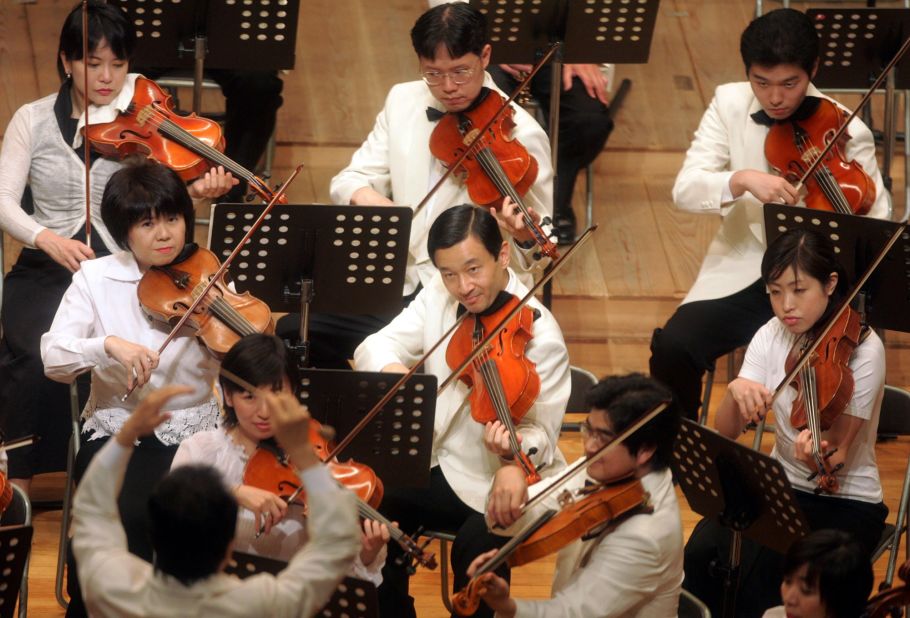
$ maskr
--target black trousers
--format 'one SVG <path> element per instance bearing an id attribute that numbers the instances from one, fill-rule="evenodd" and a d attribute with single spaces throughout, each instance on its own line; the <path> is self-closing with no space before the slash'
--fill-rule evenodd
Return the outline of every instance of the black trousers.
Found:
<path id="1" fill-rule="evenodd" d="M 452 546 L 451 563 L 454 576 L 454 590 L 461 590 L 468 582 L 466 571 L 471 562 L 481 553 L 501 547 L 508 539 L 488 532 L 483 516 L 461 501 L 452 489 L 438 466 L 431 470 L 430 488 L 424 489 L 411 489 L 386 492 L 379 511 L 389 519 L 398 522 L 400 528 L 406 533 L 411 534 L 420 526 L 428 530 L 455 532 L 457 536 Z M 403 552 L 396 543 L 390 542 L 385 566 L 382 572 L 384 583 L 378 588 L 381 617 L 386 618 L 416 618 L 413 598 L 408 595 L 409 576 L 404 565 L 395 564 Z M 475 616 L 494 616 L 492 611 L 483 601 Z M 508 580 L 509 576 L 508 567 L 504 566 L 495 572 Z"/>
<path id="2" fill-rule="evenodd" d="M 45 375 L 40 353 L 40 337 L 50 329 L 61 300 L 72 280 L 72 274 L 40 250 L 24 248 L 9 274 L 4 278 L 1 316 L 2 334 L 0 341 L 0 427 L 7 438 L 12 439 L 31 434 L 39 435 L 40 439 L 36 444 L 8 452 L 10 478 L 29 478 L 36 474 L 65 470 L 70 427 L 69 386 L 49 379 Z M 93 237 L 93 249 L 98 257 L 109 254 L 96 233 Z M 88 394 L 86 386 L 80 384 L 80 405 L 84 404 Z M 84 241 L 84 230 L 73 238 Z"/>
<path id="3" fill-rule="evenodd" d="M 707 604 L 713 616 L 723 616 L 723 576 L 712 566 L 712 562 L 721 565 L 728 563 L 731 532 L 720 525 L 716 519 L 704 519 L 698 523 L 685 547 L 683 587 Z M 888 510 L 884 503 L 875 504 L 828 496 L 820 496 L 796 490 L 796 496 L 812 530 L 827 529 L 840 529 L 852 534 L 871 556 L 881 536 Z M 783 575 L 783 556 L 744 536 L 741 547 L 740 580 L 737 595 L 736 618 L 760 618 L 767 609 L 781 604 L 780 587 Z"/>
<path id="4" fill-rule="evenodd" d="M 178 447 L 164 444 L 152 435 L 140 440 L 131 457 L 125 474 L 123 487 L 118 498 L 118 506 L 123 527 L 125 531 L 130 552 L 151 563 L 153 559 L 153 550 L 150 538 L 150 524 L 148 514 L 148 500 L 159 480 L 167 475 Z M 85 617 L 87 613 L 84 605 L 77 575 L 76 564 L 72 551 L 68 553 L 67 589 L 70 599 L 66 614 L 67 618 Z M 77 486 L 91 461 L 110 438 L 90 440 L 83 433 L 81 445 L 76 461 L 74 475 Z"/>
<path id="5" fill-rule="evenodd" d="M 763 281 L 759 280 L 739 292 L 724 298 L 687 303 L 679 307 L 663 328 L 655 329 L 651 342 L 650 374 L 672 390 L 688 418 L 695 420 L 699 410 L 701 394 L 701 380 L 706 370 L 712 369 L 717 358 L 749 342 L 757 330 L 773 316 Z"/>
<path id="6" fill-rule="evenodd" d="M 595 98 L 590 97 L 580 79 L 574 77 L 571 89 L 561 92 L 559 122 L 559 141 L 556 166 L 557 184 L 554 199 L 554 215 L 558 217 L 572 217 L 572 198 L 578 173 L 595 160 L 604 147 L 613 126 L 608 107 Z M 546 123 L 549 119 L 551 66 L 546 64 L 533 79 L 530 85 L 530 92 L 541 106 Z M 498 67 L 491 65 L 488 69 L 495 82 L 504 92 L 509 93 L 520 83 Z"/>
<path id="7" fill-rule="evenodd" d="M 225 97 L 225 155 L 249 170 L 253 171 L 264 152 L 276 125 L 277 112 L 283 102 L 281 95 L 283 83 L 275 71 L 242 71 L 222 69 L 207 69 L 204 74 L 220 86 Z M 246 192 L 246 182 L 242 182 L 220 200 L 226 202 L 239 201 Z M 152 80 L 167 72 L 166 68 L 135 69 Z"/>

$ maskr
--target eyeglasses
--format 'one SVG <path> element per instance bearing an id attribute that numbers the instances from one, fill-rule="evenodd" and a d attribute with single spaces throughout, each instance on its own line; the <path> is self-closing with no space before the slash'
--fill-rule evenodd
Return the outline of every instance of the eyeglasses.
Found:
<path id="1" fill-rule="evenodd" d="M 468 82 L 477 70 L 473 68 L 460 68 L 450 72 L 426 71 L 421 73 L 422 79 L 430 86 L 434 86 L 441 85 L 447 76 L 455 85 L 462 85 Z"/>
<path id="2" fill-rule="evenodd" d="M 582 436 L 586 440 L 590 438 L 600 447 L 608 445 L 616 438 L 616 434 L 609 430 L 594 428 L 587 419 L 581 423 L 580 427 Z"/>

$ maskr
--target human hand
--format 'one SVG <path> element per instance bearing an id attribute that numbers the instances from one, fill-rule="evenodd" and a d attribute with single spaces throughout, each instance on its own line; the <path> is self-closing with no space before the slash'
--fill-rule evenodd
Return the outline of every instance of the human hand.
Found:
<path id="1" fill-rule="evenodd" d="M 262 530 L 264 534 L 268 534 L 273 526 L 283 519 L 287 513 L 288 505 L 280 496 L 269 491 L 248 485 L 240 485 L 233 491 L 239 505 L 253 512 L 255 517 L 255 530 Z"/>
<path id="2" fill-rule="evenodd" d="M 514 78 L 519 81 L 523 81 L 525 75 L 529 73 L 533 69 L 533 65 L 527 64 L 499 64 L 499 68 Z"/>
<path id="3" fill-rule="evenodd" d="M 372 205 L 387 206 L 392 206 L 396 204 L 386 196 L 367 186 L 357 189 L 351 196 L 350 201 L 350 205 L 368 206 Z"/>
<path id="4" fill-rule="evenodd" d="M 129 391 L 136 387 L 140 387 L 148 382 L 152 371 L 159 365 L 159 356 L 157 352 L 142 345 L 131 342 L 116 336 L 111 335 L 104 339 L 104 349 L 107 355 L 113 358 L 127 369 L 127 387 Z"/>
<path id="5" fill-rule="evenodd" d="M 525 223 L 523 214 L 518 206 L 506 195 L 500 209 L 490 208 L 491 213 L 503 231 L 511 235 L 513 239 L 519 242 L 526 242 L 535 238 L 533 234 Z M 530 207 L 526 207 L 530 217 L 534 223 L 539 224 L 541 217 Z"/>
<path id="6" fill-rule="evenodd" d="M 483 443 L 487 450 L 501 458 L 510 459 L 514 457 L 509 438 L 509 432 L 505 426 L 499 420 L 486 423 L 484 429 Z M 520 446 L 522 438 L 520 434 L 516 433 L 516 440 Z"/>
<path id="7" fill-rule="evenodd" d="M 391 363 L 382 367 L 381 372 L 386 373 L 397 373 L 406 374 L 409 370 L 406 366 L 400 363 Z"/>
<path id="8" fill-rule="evenodd" d="M 176 396 L 193 392 L 192 387 L 180 385 L 168 385 L 147 395 L 142 399 L 116 434 L 115 438 L 120 445 L 126 447 L 132 446 L 140 437 L 151 434 L 159 425 L 171 417 L 168 412 L 164 412 L 160 409 L 172 398 Z"/>
<path id="9" fill-rule="evenodd" d="M 302 470 L 321 463 L 317 456 L 309 440 L 310 424 L 310 416 L 306 407 L 300 404 L 294 395 L 286 392 L 274 393 L 263 391 L 259 394 L 264 398 L 269 411 L 275 437 L 281 447 L 285 450 L 294 466 Z"/>
<path id="10" fill-rule="evenodd" d="M 73 273 L 79 270 L 81 262 L 88 259 L 94 259 L 95 255 L 91 247 L 80 241 L 62 237 L 46 228 L 38 234 L 35 240 L 35 246 L 44 252 L 56 262 Z"/>
<path id="11" fill-rule="evenodd" d="M 599 65 L 595 64 L 563 64 L 563 89 L 567 91 L 571 89 L 574 77 L 578 77 L 584 86 L 588 94 L 591 98 L 595 98 L 605 105 L 609 105 L 609 100 L 607 92 L 608 83 L 606 78 L 601 70 Z"/>
<path id="12" fill-rule="evenodd" d="M 361 542 L 362 548 L 360 554 L 361 561 L 364 566 L 368 566 L 374 562 L 382 547 L 386 545 L 390 538 L 390 532 L 388 526 L 375 520 L 364 519 L 362 526 L 364 531 L 361 537 Z"/>
<path id="13" fill-rule="evenodd" d="M 499 526 L 506 527 L 512 524 L 522 515 L 521 508 L 528 500 L 527 483 L 526 474 L 522 468 L 513 464 L 501 466 L 495 474 L 487 505 L 487 514 L 490 520 Z"/>
<path id="14" fill-rule="evenodd" d="M 190 184 L 188 190 L 191 198 L 196 199 L 208 198 L 213 199 L 221 196 L 225 194 L 234 186 L 239 185 L 239 180 L 232 175 L 231 172 L 225 170 L 223 166 L 213 167 L 197 180 Z"/>
<path id="15" fill-rule="evenodd" d="M 782 203 L 790 205 L 796 205 L 800 199 L 799 191 L 783 177 L 755 170 L 748 169 L 735 172 L 731 177 L 729 183 L 732 195 L 737 198 L 747 191 L 751 193 L 754 197 L 763 203 Z"/>
<path id="16" fill-rule="evenodd" d="M 728 390 L 736 403 L 741 416 L 745 421 L 758 423 L 764 418 L 772 403 L 772 392 L 762 384 L 743 378 L 736 378 L 728 384 Z"/>
<path id="17" fill-rule="evenodd" d="M 498 618 L 512 618 L 515 614 L 517 608 L 511 599 L 509 585 L 506 581 L 494 573 L 490 572 L 480 576 L 475 584 L 479 596 L 495 611 Z M 476 557 L 468 567 L 467 575 L 473 578 L 478 569 L 488 562 L 491 558 L 497 554 L 497 550 L 491 550 Z"/>

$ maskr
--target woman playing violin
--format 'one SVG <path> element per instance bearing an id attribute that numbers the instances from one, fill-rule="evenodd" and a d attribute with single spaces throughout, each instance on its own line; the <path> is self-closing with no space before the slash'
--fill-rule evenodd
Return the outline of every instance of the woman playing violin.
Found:
<path id="1" fill-rule="evenodd" d="M 855 388 L 848 404 L 827 430 L 820 432 L 818 446 L 839 484 L 838 491 L 826 495 L 816 494 L 817 483 L 809 478 L 818 470 L 813 453 L 813 433 L 792 424 L 791 413 L 798 392 L 788 385 L 774 402 L 775 445 L 771 455 L 782 463 L 811 529 L 834 528 L 851 532 L 870 554 L 880 538 L 886 514 L 874 449 L 885 376 L 885 352 L 881 341 L 872 329 L 865 329 L 848 362 Z M 774 316 L 757 332 L 750 343 L 739 376 L 730 383 L 714 423 L 720 433 L 734 439 L 741 434 L 747 423 L 764 417 L 776 387 L 786 375 L 785 366 L 788 356 L 818 333 L 849 286 L 830 240 L 812 231 L 793 230 L 780 236 L 769 247 L 762 262 L 762 278 L 767 287 Z M 762 611 L 776 604 L 780 570 L 780 556 L 745 539 L 743 543 L 743 573 L 753 573 L 741 586 L 738 607 L 745 615 L 761 616 Z M 686 549 L 686 588 L 711 606 L 718 581 L 703 576 L 717 540 L 717 523 L 705 520 L 696 530 Z"/>
<path id="2" fill-rule="evenodd" d="M 84 420 L 81 446 L 76 461 L 76 482 L 94 455 L 118 431 L 136 404 L 148 390 L 174 383 L 194 386 L 193 392 L 175 397 L 168 403 L 170 418 L 138 444 L 120 496 L 120 512 L 132 552 L 149 561 L 153 552 L 148 540 L 146 501 L 154 483 L 167 473 L 179 442 L 198 431 L 216 428 L 220 406 L 212 394 L 219 363 L 194 336 L 178 336 L 159 357 L 157 350 L 171 329 L 147 318 L 138 302 L 137 287 L 147 269 L 172 263 L 187 246 L 194 219 L 193 203 L 181 178 L 173 171 L 151 161 L 123 167 L 111 176 L 101 202 L 102 219 L 121 251 L 105 257 L 84 262 L 63 297 L 50 330 L 41 337 L 41 354 L 47 376 L 61 382 L 72 382 L 79 374 L 91 371 L 91 393 L 82 415 Z M 124 401 L 121 397 L 134 383 L 139 391 Z M 78 615 L 78 603 L 70 603 L 70 615 Z M 78 595 L 78 586 L 70 586 L 70 596 Z M 76 570 L 70 569 L 71 584 Z"/>
<path id="3" fill-rule="evenodd" d="M 61 86 L 58 92 L 22 106 L 14 115 L 5 132 L 0 157 L 0 228 L 25 245 L 4 286 L 2 308 L 3 339 L 0 343 L 0 421 L 7 435 L 41 434 L 39 444 L 10 453 L 10 475 L 26 489 L 33 474 L 64 469 L 68 427 L 68 388 L 45 379 L 38 349 L 40 335 L 48 330 L 63 294 L 82 262 L 117 250 L 117 244 L 100 215 L 101 196 L 107 181 L 122 163 L 91 154 L 90 166 L 92 225 L 91 247 L 86 242 L 85 172 L 79 125 L 84 119 L 85 74 L 87 69 L 90 119 L 115 114 L 129 103 L 135 74 L 128 73 L 136 36 L 123 11 L 113 5 L 93 0 L 89 2 L 88 59 L 83 58 L 82 11 L 80 2 L 66 17 L 60 35 L 57 58 Z M 215 169 L 189 187 L 193 198 L 215 197 L 227 191 L 235 180 Z"/>
<path id="4" fill-rule="evenodd" d="M 676 616 L 682 578 L 682 528 L 677 500 L 668 466 L 679 423 L 679 413 L 675 404 L 633 434 L 615 449 L 588 466 L 586 476 L 577 476 L 565 489 L 574 492 L 593 482 L 606 484 L 630 478 L 638 478 L 649 496 L 651 512 L 645 510 L 606 524 L 562 549 L 558 556 L 551 600 L 543 601 L 517 600 L 511 598 L 508 583 L 494 574 L 487 575 L 487 591 L 483 598 L 501 617 L 566 616 L 589 618 L 644 616 L 669 618 Z M 586 456 L 592 455 L 661 402 L 671 398 L 667 389 L 654 380 L 639 374 L 606 378 L 593 387 L 587 395 L 588 415 L 582 426 Z M 557 493 L 523 515 L 518 505 L 500 493 L 495 482 L 487 502 L 487 518 L 490 523 L 510 527 L 504 533 L 515 533 L 525 523 L 533 520 L 539 510 L 556 507 Z M 503 466 L 496 474 L 496 482 L 507 476 L 510 483 L 521 483 L 523 476 L 515 466 Z M 472 575 L 494 552 L 477 556 L 468 571 Z M 531 487 L 532 493 L 545 488 L 542 483 Z"/>
<path id="5" fill-rule="evenodd" d="M 404 372 L 446 334 L 464 310 L 472 320 L 511 296 L 523 297 L 527 291 L 509 267 L 509 247 L 492 215 L 484 209 L 463 204 L 443 211 L 429 230 L 427 250 L 440 272 L 388 326 L 365 340 L 355 352 L 355 369 L 370 371 Z M 457 588 L 466 583 L 466 569 L 472 557 L 505 541 L 488 533 L 481 514 L 493 474 L 512 457 L 507 437 L 496 420 L 484 426 L 472 419 L 467 386 L 458 381 L 437 396 L 429 488 L 387 491 L 379 511 L 408 531 L 422 525 L 430 529 L 457 531 L 452 557 Z M 540 378 L 540 392 L 525 416 L 516 425 L 517 438 L 535 466 L 547 465 L 540 471 L 543 476 L 557 472 L 565 464 L 556 444 L 570 389 L 568 357 L 561 331 L 552 315 L 534 299 L 527 305 L 539 315 L 532 325 L 533 337 L 524 351 Z M 384 583 L 379 589 L 381 612 L 384 616 L 414 616 L 413 609 L 408 603 L 408 574 L 390 559 L 383 573 Z M 425 362 L 424 370 L 439 377 L 440 382 L 452 373 L 443 345 Z M 390 558 L 394 558 L 399 549 L 391 545 Z M 492 615 L 486 607 L 477 615 Z"/>
<path id="6" fill-rule="evenodd" d="M 244 484 L 244 470 L 250 458 L 264 442 L 275 442 L 269 409 L 260 393 L 250 392 L 222 375 L 220 382 L 224 398 L 222 423 L 218 429 L 198 432 L 181 443 L 172 463 L 172 469 L 183 465 L 205 463 L 213 466 L 232 490 L 240 508 L 234 545 L 235 550 L 287 561 L 307 542 L 307 531 L 303 508 L 295 502 L 291 506 L 275 492 Z M 247 335 L 235 344 L 222 360 L 222 367 L 252 385 L 274 392 L 293 393 L 290 376 L 294 374 L 294 364 L 280 339 L 264 334 Z M 387 526 L 375 521 L 364 519 L 361 550 L 352 567 L 352 576 L 380 584 L 389 533 Z M 265 527 L 263 535 L 258 535 L 261 525 Z"/>

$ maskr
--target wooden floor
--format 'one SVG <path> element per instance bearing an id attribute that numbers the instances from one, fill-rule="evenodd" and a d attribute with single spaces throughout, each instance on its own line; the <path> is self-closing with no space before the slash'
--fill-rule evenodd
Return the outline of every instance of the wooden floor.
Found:
<path id="1" fill-rule="evenodd" d="M 696 125 L 718 84 L 743 78 L 743 71 L 738 59 L 738 34 L 753 16 L 752 0 L 662 0 L 648 65 L 618 66 L 617 78 L 629 77 L 633 84 L 606 149 L 593 166 L 594 221 L 601 225 L 594 239 L 555 281 L 554 312 L 566 335 L 572 363 L 602 374 L 647 370 L 648 344 L 652 330 L 667 319 L 690 286 L 718 222 L 715 217 L 684 214 L 672 208 L 670 189 Z M 289 193 L 291 203 L 329 202 L 328 184 L 368 133 L 390 85 L 416 77 L 416 63 L 406 34 L 425 6 L 425 0 L 305 0 L 298 26 L 296 69 L 283 75 L 285 102 L 279 113 L 277 158 L 272 178 L 281 179 L 302 162 L 305 170 Z M 19 106 L 58 89 L 53 63 L 61 19 L 76 0 L 0 1 L 0 131 Z M 54 600 L 53 589 L 60 510 L 36 512 L 30 583 L 30 610 L 34 616 L 62 616 Z M 902 439 L 876 448 L 892 521 L 907 460 L 908 440 Z M 515 570 L 514 581 L 516 596 L 540 598 L 548 596 L 553 562 L 547 560 Z M 444 616 L 438 593 L 438 574 L 420 570 L 412 582 L 420 617 Z M 888 384 L 910 385 L 907 350 L 910 338 L 899 333 L 887 333 Z M 59 474 L 40 479 L 34 495 L 38 499 L 59 499 L 63 480 Z M 577 436 L 565 436 L 560 444 L 569 458 L 581 451 Z M 902 160 L 894 163 L 895 195 L 903 196 Z M 683 525 L 687 535 L 697 520 L 683 500 Z M 582 191 L 585 183 L 581 178 L 575 200 L 576 212 L 583 221 Z M 4 266 L 8 270 L 17 248 L 7 239 Z M 205 109 L 219 108 L 220 96 L 209 93 L 205 100 Z M 726 381 L 725 363 L 719 363 L 718 380 Z M 875 102 L 876 118 L 880 124 L 881 102 Z M 877 578 L 882 577 L 882 562 L 876 565 Z M 715 391 L 715 398 L 723 394 L 722 383 Z M 855 99 L 840 97 L 848 106 Z"/>

